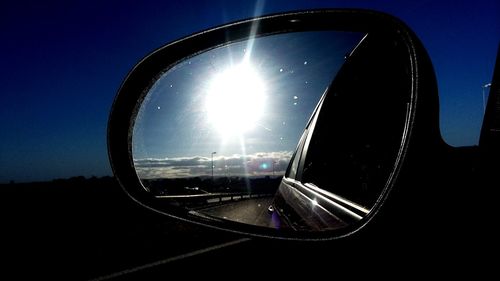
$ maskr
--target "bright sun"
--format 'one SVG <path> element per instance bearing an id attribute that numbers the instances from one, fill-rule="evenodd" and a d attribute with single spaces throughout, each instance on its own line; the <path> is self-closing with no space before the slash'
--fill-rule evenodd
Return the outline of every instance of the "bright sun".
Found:
<path id="1" fill-rule="evenodd" d="M 232 67 L 215 76 L 211 81 L 209 85 L 206 101 L 206 108 L 208 115 L 208 121 L 224 136 L 229 136 L 240 135 L 255 127 L 263 112 L 265 100 L 265 85 L 253 67 L 248 63 L 244 63 Z"/>

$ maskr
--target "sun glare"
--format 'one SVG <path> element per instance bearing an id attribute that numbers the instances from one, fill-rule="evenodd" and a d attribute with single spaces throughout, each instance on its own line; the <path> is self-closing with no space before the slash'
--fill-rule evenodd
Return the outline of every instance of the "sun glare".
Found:
<path id="1" fill-rule="evenodd" d="M 232 67 L 215 76 L 211 81 L 209 85 L 206 101 L 206 108 L 208 115 L 208 121 L 224 136 L 231 136 L 240 135 L 254 128 L 257 124 L 262 115 L 265 104 L 265 86 L 263 81 L 253 67 L 248 63 L 244 63 Z"/>

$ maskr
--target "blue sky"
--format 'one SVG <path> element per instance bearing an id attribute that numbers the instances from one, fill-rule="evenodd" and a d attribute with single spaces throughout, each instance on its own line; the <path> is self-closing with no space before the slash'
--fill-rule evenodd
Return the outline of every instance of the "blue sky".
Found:
<path id="1" fill-rule="evenodd" d="M 346 32 L 325 31 L 321 32 L 303 32 L 279 34 L 235 43 L 208 51 L 183 61 L 165 73 L 151 88 L 146 96 L 137 116 L 132 140 L 133 156 L 140 178 L 208 176 L 211 172 L 211 153 L 215 151 L 214 164 L 214 175 L 262 176 L 276 174 L 283 174 L 308 121 L 321 97 L 345 61 L 345 55 L 351 52 L 366 34 L 358 32 Z"/>
<path id="2" fill-rule="evenodd" d="M 482 106 L 481 85 L 490 82 L 500 35 L 500 3 L 496 1 L 269 1 L 262 1 L 259 5 L 254 1 L 185 1 L 12 1 L 1 1 L 0 6 L 0 63 L 0 182 L 48 180 L 80 175 L 111 175 L 106 146 L 106 128 L 109 111 L 115 94 L 128 71 L 147 53 L 171 41 L 207 28 L 254 15 L 309 8 L 361 7 L 387 12 L 405 21 L 419 36 L 430 55 L 438 78 L 441 116 L 440 123 L 443 137 L 451 146 L 472 145 L 477 144 L 482 120 Z"/>

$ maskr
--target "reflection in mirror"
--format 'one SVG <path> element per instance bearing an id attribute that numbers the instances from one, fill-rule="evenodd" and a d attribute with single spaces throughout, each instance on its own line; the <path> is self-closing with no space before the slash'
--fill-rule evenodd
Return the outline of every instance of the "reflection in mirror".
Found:
<path id="1" fill-rule="evenodd" d="M 144 187 L 155 196 L 167 204 L 187 209 L 190 213 L 249 224 L 280 229 L 311 230 L 332 229 L 348 225 L 351 220 L 336 212 L 340 209 L 351 209 L 341 202 L 333 208 L 323 206 L 333 200 L 332 196 L 343 202 L 352 202 L 335 193 L 335 188 L 322 189 L 319 175 L 305 172 L 309 182 L 300 183 L 303 167 L 299 157 L 307 147 L 317 114 L 313 114 L 323 95 L 345 63 L 347 57 L 364 38 L 364 33 L 322 31 L 278 34 L 230 44 L 204 52 L 181 62 L 165 72 L 148 91 L 139 109 L 133 130 L 132 149 L 135 169 Z M 352 204 L 362 211 L 353 213 L 360 217 L 367 214 L 373 202 L 367 204 Z M 313 221 L 318 219 L 323 222 L 312 225 L 301 221 Z M 321 149 L 318 143 L 314 153 Z M 301 186 L 314 191 L 301 190 Z M 333 129 L 330 135 L 336 137 Z"/>

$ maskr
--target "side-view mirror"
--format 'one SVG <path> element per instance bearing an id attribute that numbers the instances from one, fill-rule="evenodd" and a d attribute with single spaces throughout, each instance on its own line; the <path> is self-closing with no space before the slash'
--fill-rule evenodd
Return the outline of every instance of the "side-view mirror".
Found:
<path id="1" fill-rule="evenodd" d="M 178 40 L 151 53 L 135 66 L 123 83 L 115 100 L 109 120 L 108 135 L 109 156 L 115 176 L 128 194 L 137 202 L 158 212 L 195 223 L 252 235 L 279 238 L 313 240 L 382 233 L 386 225 L 410 225 L 406 219 L 412 215 L 425 217 L 426 211 L 418 208 L 430 187 L 422 185 L 423 180 L 418 178 L 424 166 L 430 176 L 439 166 L 439 155 L 445 146 L 439 134 L 437 89 L 431 62 L 417 37 L 405 24 L 389 15 L 363 10 L 317 10 L 266 16 L 225 25 Z"/>

